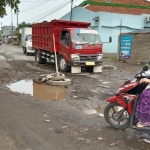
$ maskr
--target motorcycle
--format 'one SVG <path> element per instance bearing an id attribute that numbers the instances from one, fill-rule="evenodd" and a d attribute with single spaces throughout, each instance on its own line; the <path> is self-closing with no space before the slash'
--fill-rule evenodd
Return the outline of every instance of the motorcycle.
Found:
<path id="1" fill-rule="evenodd" d="M 107 123 L 112 127 L 116 129 L 122 130 L 127 128 L 129 127 L 139 132 L 148 133 L 150 133 L 150 127 L 137 127 L 136 124 L 138 121 L 135 116 L 136 106 L 140 95 L 146 88 L 148 84 L 146 83 L 140 83 L 139 81 L 143 78 L 149 78 L 150 80 L 150 70 L 148 70 L 148 66 L 150 63 L 150 62 L 147 63 L 139 73 L 136 74 L 134 79 L 127 80 L 118 90 L 114 96 L 106 100 L 110 103 L 108 103 L 104 110 L 104 117 Z"/>

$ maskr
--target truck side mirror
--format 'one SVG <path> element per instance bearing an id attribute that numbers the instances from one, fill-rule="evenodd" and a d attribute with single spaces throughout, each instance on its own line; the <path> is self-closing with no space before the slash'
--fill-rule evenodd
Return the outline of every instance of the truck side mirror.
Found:
<path id="1" fill-rule="evenodd" d="M 24 40 L 27 41 L 27 38 Z"/>
<path id="2" fill-rule="evenodd" d="M 112 37 L 110 35 L 109 40 L 110 44 L 112 41 Z"/>

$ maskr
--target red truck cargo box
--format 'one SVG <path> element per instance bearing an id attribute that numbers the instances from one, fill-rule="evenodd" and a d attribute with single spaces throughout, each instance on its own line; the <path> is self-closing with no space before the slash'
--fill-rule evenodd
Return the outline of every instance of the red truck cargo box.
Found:
<path id="1" fill-rule="evenodd" d="M 37 49 L 40 50 L 46 50 L 52 52 L 54 52 L 53 37 L 53 33 L 55 36 L 55 43 L 57 53 L 59 50 L 59 45 L 60 33 L 62 29 L 67 28 L 87 28 L 89 27 L 91 23 L 81 22 L 72 21 L 64 20 L 54 20 L 50 22 L 45 22 L 33 24 L 32 27 L 32 46 Z"/>

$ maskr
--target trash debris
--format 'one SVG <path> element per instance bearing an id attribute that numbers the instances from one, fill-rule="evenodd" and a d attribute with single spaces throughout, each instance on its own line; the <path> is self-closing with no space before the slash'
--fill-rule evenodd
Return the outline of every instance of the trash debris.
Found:
<path id="1" fill-rule="evenodd" d="M 113 69 L 115 67 L 111 65 L 104 65 L 103 68 L 109 69 Z"/>
<path id="2" fill-rule="evenodd" d="M 50 117 L 46 114 L 44 114 L 43 117 L 47 118 Z"/>
<path id="3" fill-rule="evenodd" d="M 104 114 L 103 113 L 99 113 L 98 116 L 100 117 L 104 117 Z"/>
<path id="4" fill-rule="evenodd" d="M 98 93 L 99 93 L 99 92 L 95 90 L 91 90 L 91 92 Z"/>
<path id="5" fill-rule="evenodd" d="M 46 122 L 50 122 L 50 120 L 46 120 Z"/>
<path id="6" fill-rule="evenodd" d="M 88 114 L 97 114 L 97 111 L 95 110 L 86 110 L 85 113 Z"/>
<path id="7" fill-rule="evenodd" d="M 106 86 L 98 84 L 99 87 L 110 88 L 109 86 Z"/>
<path id="8" fill-rule="evenodd" d="M 73 99 L 77 99 L 78 97 L 77 96 L 73 96 Z"/>
<path id="9" fill-rule="evenodd" d="M 85 141 L 87 139 L 80 137 L 78 137 L 77 140 L 80 141 Z"/>
<path id="10" fill-rule="evenodd" d="M 98 138 L 99 140 L 103 140 L 103 138 L 99 137 Z"/>
<path id="11" fill-rule="evenodd" d="M 107 81 L 103 82 L 101 83 L 103 84 L 109 84 L 109 82 Z"/>
<path id="12" fill-rule="evenodd" d="M 150 140 L 147 139 L 143 139 L 143 141 L 150 144 Z"/>
<path id="13" fill-rule="evenodd" d="M 112 143 L 111 145 L 110 143 L 110 146 L 114 146 L 115 144 L 116 143 Z"/>

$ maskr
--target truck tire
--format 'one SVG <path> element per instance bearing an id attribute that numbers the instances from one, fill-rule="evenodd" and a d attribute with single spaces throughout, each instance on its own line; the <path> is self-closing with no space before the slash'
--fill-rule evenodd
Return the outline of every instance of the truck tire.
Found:
<path id="1" fill-rule="evenodd" d="M 47 59 L 43 59 L 43 64 L 47 64 Z"/>
<path id="2" fill-rule="evenodd" d="M 29 54 L 26 49 L 26 53 L 27 57 Z"/>
<path id="3" fill-rule="evenodd" d="M 35 59 L 37 63 L 42 64 L 43 62 L 43 57 L 42 59 L 40 51 L 36 51 L 35 55 Z"/>
<path id="4" fill-rule="evenodd" d="M 61 56 L 58 61 L 58 67 L 60 71 L 65 72 L 66 72 L 70 70 L 70 66 L 67 65 L 66 61 L 63 56 Z"/>
<path id="5" fill-rule="evenodd" d="M 26 54 L 26 49 L 27 48 L 23 47 L 23 53 Z"/>

